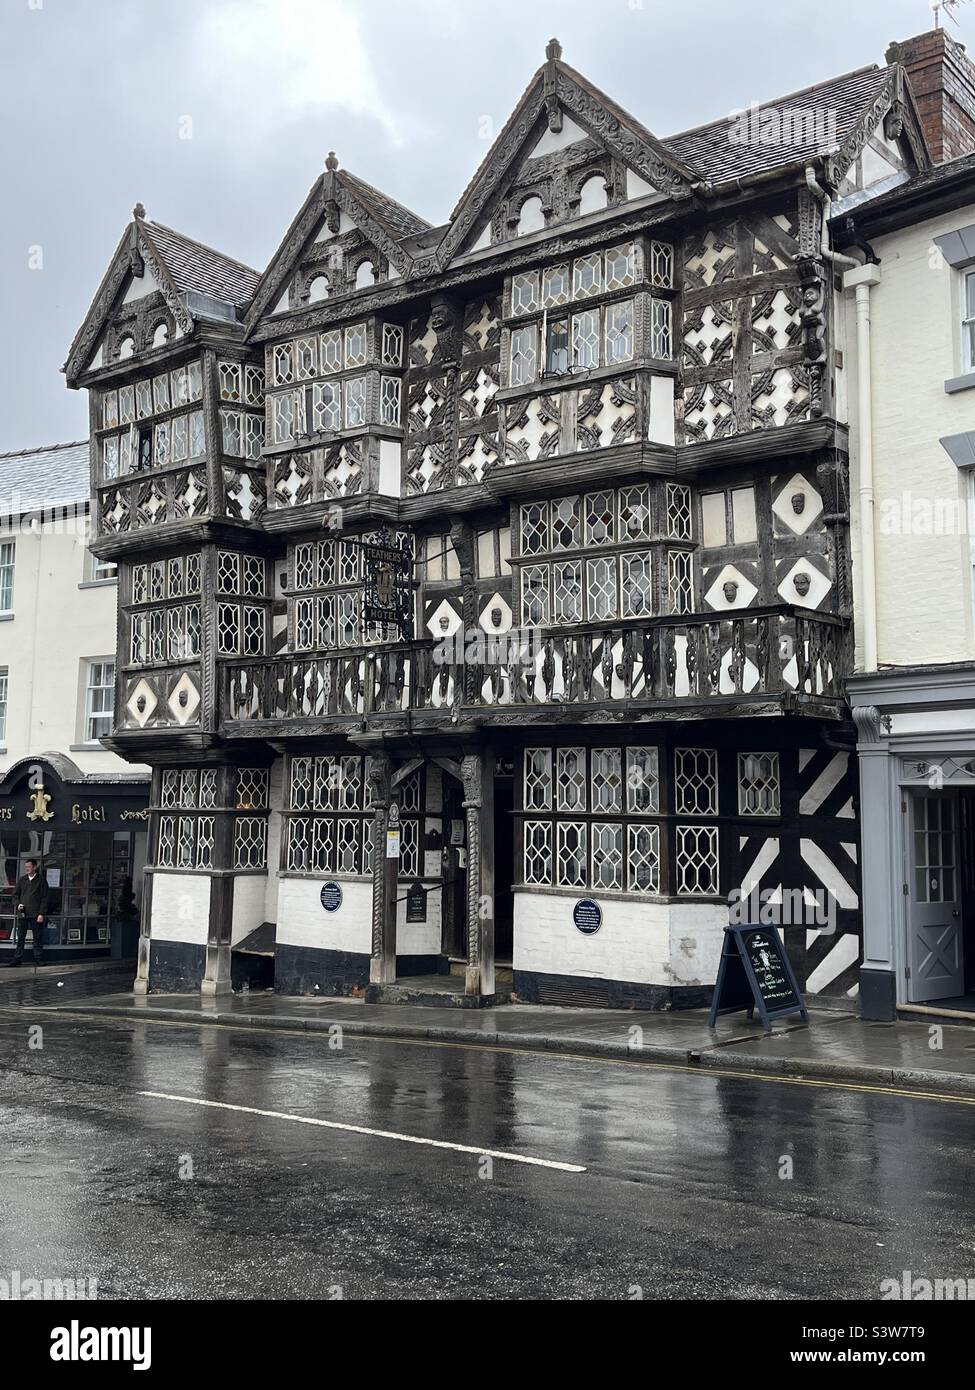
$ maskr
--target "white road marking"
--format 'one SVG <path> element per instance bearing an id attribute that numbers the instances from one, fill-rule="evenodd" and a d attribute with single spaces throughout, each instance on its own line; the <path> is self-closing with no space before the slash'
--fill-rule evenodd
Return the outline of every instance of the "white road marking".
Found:
<path id="1" fill-rule="evenodd" d="M 501 1151 L 370 1128 L 283 1112 L 279 1112 L 215 1101 L 202 1098 L 141 1090 L 140 1096 L 249 1114 L 380 1138 L 493 1158 L 572 1173 L 582 1173 L 587 1171 L 585 1167 L 506 1151 Z"/>

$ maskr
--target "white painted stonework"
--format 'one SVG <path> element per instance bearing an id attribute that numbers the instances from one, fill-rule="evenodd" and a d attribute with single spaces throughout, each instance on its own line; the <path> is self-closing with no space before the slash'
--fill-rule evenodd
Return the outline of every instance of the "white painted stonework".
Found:
<path id="1" fill-rule="evenodd" d="M 715 981 L 728 908 L 722 904 L 668 904 L 604 897 L 596 893 L 552 893 L 515 892 L 513 965 L 515 970 L 672 986 L 712 985 Z M 602 906 L 603 920 L 599 931 L 589 936 L 575 928 L 572 909 L 582 896 L 594 899 Z"/>
<path id="2" fill-rule="evenodd" d="M 962 509 L 970 494 L 971 478 L 954 464 L 939 442 L 940 437 L 966 432 L 975 427 L 975 391 L 945 392 L 944 382 L 962 374 L 960 331 L 961 275 L 942 258 L 932 238 L 975 223 L 975 206 L 968 206 L 871 241 L 881 263 L 881 282 L 870 291 L 873 368 L 873 433 L 878 661 L 880 666 L 975 660 L 972 590 L 972 539 L 957 527 L 924 530 L 925 508 L 941 502 L 943 512 Z M 856 498 L 859 482 L 855 302 L 850 292 L 845 296 L 848 391 L 850 395 L 851 496 Z M 861 564 L 858 519 L 854 507 L 851 531 L 856 610 L 862 613 Z M 857 647 L 857 667 L 862 669 L 862 651 Z"/>
<path id="3" fill-rule="evenodd" d="M 322 885 L 329 879 L 282 878 L 280 882 L 278 900 L 277 944 L 366 954 L 371 955 L 372 881 L 339 880 L 343 895 L 342 905 L 335 912 L 325 912 L 320 897 Z"/>
<path id="4" fill-rule="evenodd" d="M 234 880 L 231 943 L 234 947 L 265 920 L 265 901 L 267 880 L 264 875 L 238 875 Z"/>
<path id="5" fill-rule="evenodd" d="M 208 933 L 211 880 L 207 874 L 187 874 L 164 872 L 156 872 L 153 876 L 151 911 L 151 937 L 156 940 L 180 942 L 189 944 L 206 945 Z"/>

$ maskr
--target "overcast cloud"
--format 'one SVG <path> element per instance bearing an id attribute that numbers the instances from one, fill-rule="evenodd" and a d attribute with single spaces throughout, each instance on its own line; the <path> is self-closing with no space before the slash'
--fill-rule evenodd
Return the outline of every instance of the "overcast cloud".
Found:
<path id="1" fill-rule="evenodd" d="M 396 197 L 433 223 L 442 222 L 541 60 L 548 37 L 557 34 L 571 63 L 662 136 L 883 58 L 887 44 L 933 27 L 927 0 L 493 0 L 48 0 L 0 0 L 0 108 L 2 152 L 0 451 L 85 437 L 88 419 L 82 394 L 67 391 L 59 369 L 136 201 L 144 202 L 148 214 L 263 270 L 331 148 L 343 165 Z M 948 32 L 975 45 L 975 4 L 965 4 Z"/>

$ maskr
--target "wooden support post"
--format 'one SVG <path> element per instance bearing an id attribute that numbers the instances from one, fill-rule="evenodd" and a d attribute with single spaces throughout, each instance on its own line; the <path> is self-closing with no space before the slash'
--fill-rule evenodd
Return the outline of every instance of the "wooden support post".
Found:
<path id="1" fill-rule="evenodd" d="M 387 854 L 387 836 L 392 829 L 399 831 L 398 807 L 392 801 L 390 758 L 383 754 L 373 754 L 369 773 L 374 813 L 373 837 L 373 923 L 370 968 L 370 983 L 378 985 L 393 983 L 396 978 L 396 906 L 399 860 Z"/>
<path id="2" fill-rule="evenodd" d="M 490 751 L 484 754 L 471 754 L 464 757 L 461 766 L 467 829 L 467 857 L 468 941 L 465 991 L 468 995 L 489 996 L 495 994 L 495 958 L 494 935 L 495 912 L 494 863 L 494 759 Z"/>

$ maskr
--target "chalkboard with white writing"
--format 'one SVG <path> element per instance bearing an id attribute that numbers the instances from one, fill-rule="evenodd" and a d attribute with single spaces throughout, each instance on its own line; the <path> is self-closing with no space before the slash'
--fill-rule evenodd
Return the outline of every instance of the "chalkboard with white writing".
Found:
<path id="1" fill-rule="evenodd" d="M 808 1014 L 782 940 L 775 926 L 742 924 L 726 927 L 721 958 L 709 1019 L 709 1025 L 712 1029 L 719 1015 L 746 1009 L 751 1018 L 756 1008 L 768 1032 L 774 1018 L 797 1013 L 808 1023 Z"/>

